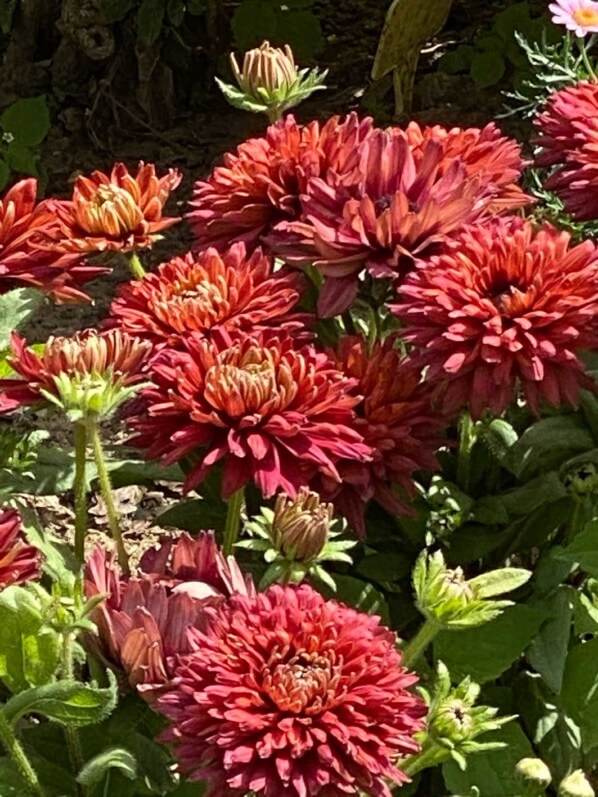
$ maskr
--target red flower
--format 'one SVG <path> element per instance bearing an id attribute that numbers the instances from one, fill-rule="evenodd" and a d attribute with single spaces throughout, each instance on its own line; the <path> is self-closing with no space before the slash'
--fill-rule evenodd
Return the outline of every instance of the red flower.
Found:
<path id="1" fill-rule="evenodd" d="M 222 249 L 235 240 L 254 244 L 280 221 L 296 219 L 300 213 L 299 195 L 304 191 L 307 179 L 311 176 L 323 174 L 329 169 L 345 171 L 356 165 L 356 146 L 367 137 L 372 128 L 371 119 L 360 120 L 353 112 L 341 123 L 339 117 L 332 117 L 322 128 L 317 121 L 305 126 L 298 125 L 292 115 L 269 127 L 265 137 L 248 140 L 239 146 L 234 154 L 225 154 L 223 166 L 217 167 L 207 181 L 199 181 L 195 184 L 194 199 L 191 203 L 192 210 L 187 217 L 196 238 L 198 247 L 215 246 Z"/>
<path id="2" fill-rule="evenodd" d="M 443 149 L 443 163 L 440 168 L 441 173 L 450 167 L 455 158 L 459 158 L 466 168 L 469 177 L 481 177 L 480 190 L 484 192 L 488 203 L 486 212 L 498 212 L 515 209 L 529 204 L 533 199 L 526 195 L 517 183 L 526 164 L 521 155 L 521 146 L 516 140 L 503 136 L 494 123 L 490 123 L 483 128 L 455 128 L 447 129 L 439 125 L 425 128 L 421 128 L 416 122 L 411 122 L 405 130 L 412 146 L 421 148 L 429 139 L 441 142 Z"/>
<path id="3" fill-rule="evenodd" d="M 118 330 L 99 333 L 91 329 L 76 333 L 70 338 L 50 337 L 40 353 L 29 347 L 24 339 L 14 332 L 11 343 L 13 355 L 7 361 L 19 378 L 0 379 L 0 413 L 46 401 L 63 404 L 65 399 L 60 386 L 61 380 L 66 377 L 71 385 L 79 384 L 82 398 L 96 396 L 102 386 L 114 392 L 118 388 L 126 388 L 142 381 L 147 359 L 151 351 L 151 344 L 134 338 Z"/>
<path id="4" fill-rule="evenodd" d="M 359 274 L 365 266 L 373 277 L 399 279 L 413 267 L 414 259 L 428 258 L 458 230 L 481 215 L 487 203 L 478 178 L 469 178 L 465 165 L 457 158 L 446 168 L 442 143 L 431 138 L 413 150 L 405 132 L 399 129 L 386 131 L 375 130 L 360 146 L 360 169 L 349 174 L 328 173 L 327 177 L 310 179 L 303 199 L 303 221 L 279 226 L 273 245 L 290 261 L 313 262 L 327 278 L 320 295 L 319 310 L 322 315 L 333 316 L 345 310 L 357 295 Z M 290 232 L 302 236 L 299 243 L 287 237 Z"/>
<path id="5" fill-rule="evenodd" d="M 423 728 L 424 702 L 408 690 L 418 678 L 401 667 L 401 654 L 396 648 L 396 635 L 380 625 L 380 619 L 325 599 L 307 585 L 297 588 L 276 586 L 254 597 L 235 596 L 218 610 L 207 629 L 190 629 L 189 636 L 192 652 L 179 658 L 171 689 L 159 698 L 157 708 L 173 722 L 162 738 L 172 744 L 182 771 L 211 785 L 208 796 L 257 794 L 267 797 L 335 797 L 363 793 L 376 797 L 392 797 L 387 780 L 399 785 L 409 780 L 395 765 L 398 758 L 419 750 L 412 736 Z"/>
<path id="6" fill-rule="evenodd" d="M 454 250 L 409 275 L 400 289 L 401 302 L 394 309 L 406 326 L 404 337 L 418 348 L 413 357 L 419 366 L 428 366 L 427 378 L 438 386 L 446 412 L 468 405 L 476 419 L 487 409 L 498 415 L 507 408 L 519 383 L 531 408 L 538 413 L 540 399 L 544 398 L 554 405 L 564 401 L 576 406 L 580 387 L 593 389 L 594 383 L 584 372 L 577 352 L 598 346 L 596 319 L 598 312 L 598 253 L 591 241 L 569 248 L 570 236 L 547 225 L 536 233 L 532 224 L 513 217 L 472 228 L 463 234 Z"/>
<path id="7" fill-rule="evenodd" d="M 41 238 L 56 230 L 56 221 L 48 202 L 36 203 L 37 181 L 31 178 L 17 183 L 0 199 L 0 293 L 25 285 L 36 287 L 62 301 L 85 300 L 89 297 L 79 289 L 78 285 L 106 272 L 106 268 L 83 264 L 79 255 L 62 255 L 54 252 L 40 251 L 37 247 Z"/>
<path id="8" fill-rule="evenodd" d="M 376 343 L 369 354 L 367 342 L 358 336 L 341 338 L 338 355 L 339 365 L 348 376 L 357 380 L 356 392 L 364 397 L 355 409 L 357 417 L 354 426 L 374 452 L 372 462 L 341 462 L 338 467 L 342 481 L 339 485 L 325 478 L 317 489 L 327 500 L 333 500 L 340 512 L 347 517 L 352 528 L 364 537 L 366 533 L 364 514 L 366 503 L 373 498 L 393 514 L 409 514 L 411 510 L 406 500 L 414 494 L 413 471 L 436 470 L 438 465 L 435 455 L 441 444 L 441 431 L 445 424 L 443 416 L 430 409 L 430 387 L 422 382 L 420 370 L 402 359 L 391 339 Z"/>
<path id="9" fill-rule="evenodd" d="M 187 627 L 205 624 L 207 608 L 216 606 L 235 592 L 249 596 L 255 594 L 251 579 L 243 575 L 233 557 L 225 558 L 217 547 L 212 532 L 200 532 L 196 540 L 183 532 L 177 542 L 169 540 L 142 555 L 137 576 L 131 579 L 120 574 L 114 554 L 101 547 L 96 548 L 87 563 L 85 588 L 88 599 L 100 594 L 107 598 L 92 612 L 98 635 L 92 641 L 92 646 L 108 666 L 124 670 L 132 687 L 137 688 L 145 699 L 153 702 L 157 692 L 171 677 L 171 660 L 174 655 L 191 651 L 187 636 Z"/>
<path id="10" fill-rule="evenodd" d="M 41 565 L 41 554 L 35 547 L 26 543 L 21 523 L 21 517 L 16 510 L 9 509 L 0 513 L 0 591 L 12 585 L 25 583 L 39 576 Z"/>
<path id="11" fill-rule="evenodd" d="M 342 458 L 362 460 L 369 458 L 369 449 L 352 427 L 353 408 L 360 398 L 348 394 L 354 384 L 340 372 L 327 357 L 310 345 L 299 348 L 290 336 L 263 332 L 231 339 L 222 333 L 209 340 L 190 334 L 185 352 L 163 351 L 152 366 L 152 386 L 141 392 L 140 403 L 145 407 L 132 422 L 139 434 L 133 442 L 147 449 L 147 455 L 172 464 L 192 454 L 200 457 L 189 473 L 185 485 L 187 490 L 195 488 L 217 462 L 224 460 L 223 495 L 228 497 L 252 479 L 266 498 L 281 490 L 293 497 L 316 469 L 335 480 L 340 479 L 334 463 Z"/>
<path id="12" fill-rule="evenodd" d="M 99 252 L 113 250 L 128 252 L 148 247 L 161 238 L 160 232 L 178 222 L 179 217 L 163 217 L 163 208 L 170 194 L 179 184 L 182 178 L 179 172 L 172 169 L 163 177 L 157 178 L 154 165 L 141 163 L 136 176 L 131 175 L 122 163 L 116 164 L 109 175 L 99 171 L 93 172 L 90 177 L 79 176 L 75 183 L 72 200 L 68 201 L 55 200 L 48 205 L 56 215 L 59 229 L 51 235 L 45 245 L 64 252 Z"/>
<path id="13" fill-rule="evenodd" d="M 581 221 L 598 219 L 598 83 L 582 82 L 576 85 L 554 93 L 549 98 L 543 110 L 534 121 L 539 131 L 535 143 L 542 148 L 536 159 L 537 166 L 558 167 L 545 182 L 545 187 L 559 196 L 564 204 L 565 210 Z"/>
<path id="14" fill-rule="evenodd" d="M 287 329 L 301 328 L 304 315 L 289 313 L 299 300 L 303 284 L 302 276 L 296 272 L 274 272 L 272 260 L 258 249 L 248 258 L 243 244 L 235 244 L 221 256 L 215 249 L 209 249 L 201 254 L 175 258 L 159 267 L 156 273 L 148 273 L 143 279 L 134 281 L 121 288 L 119 297 L 112 303 L 110 323 L 138 337 L 151 339 L 155 343 L 178 347 L 182 346 L 182 338 L 190 332 L 199 332 L 206 336 L 217 329 L 252 331 L 271 326 Z"/>

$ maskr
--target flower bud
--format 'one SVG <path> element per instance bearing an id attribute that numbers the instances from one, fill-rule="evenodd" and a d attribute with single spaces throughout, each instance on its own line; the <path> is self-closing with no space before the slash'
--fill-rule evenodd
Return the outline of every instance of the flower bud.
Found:
<path id="1" fill-rule="evenodd" d="M 577 770 L 561 781 L 558 791 L 558 797 L 595 797 L 595 792 L 582 770 Z"/>
<path id="2" fill-rule="evenodd" d="M 290 45 L 285 45 L 283 49 L 272 47 L 267 40 L 262 45 L 245 53 L 241 70 L 239 67 L 235 55 L 231 52 L 230 59 L 231 67 L 235 78 L 241 90 L 246 94 L 259 101 L 261 97 L 259 92 L 260 88 L 271 94 L 278 90 L 289 88 L 298 79 L 298 72 Z"/>
<path id="3" fill-rule="evenodd" d="M 294 500 L 283 494 L 279 495 L 276 500 L 272 525 L 272 540 L 286 558 L 298 561 L 309 562 L 317 559 L 326 544 L 333 519 L 333 504 L 320 502 L 320 496 L 303 487 Z"/>
<path id="4" fill-rule="evenodd" d="M 544 794 L 552 779 L 550 771 L 545 763 L 540 758 L 522 758 L 516 766 L 516 774 L 523 791 L 524 797 L 538 797 Z"/>
<path id="5" fill-rule="evenodd" d="M 563 478 L 563 483 L 570 493 L 581 498 L 598 493 L 598 469 L 594 463 L 589 462 L 581 464 L 569 469 Z"/>
<path id="6" fill-rule="evenodd" d="M 325 88 L 322 82 L 326 74 L 317 70 L 297 69 L 291 48 L 287 45 L 283 49 L 272 47 L 266 40 L 261 46 L 246 52 L 240 67 L 234 54 L 230 56 L 231 68 L 239 88 L 215 79 L 227 100 L 235 107 L 249 111 L 266 113 L 272 120 L 280 118 L 284 110 L 295 106 L 315 91 Z"/>
<path id="7" fill-rule="evenodd" d="M 471 736 L 475 726 L 473 718 L 471 714 L 470 707 L 465 701 L 457 698 L 449 698 L 441 703 L 437 708 L 431 727 L 432 732 L 442 738 L 457 744 L 467 739 Z"/>

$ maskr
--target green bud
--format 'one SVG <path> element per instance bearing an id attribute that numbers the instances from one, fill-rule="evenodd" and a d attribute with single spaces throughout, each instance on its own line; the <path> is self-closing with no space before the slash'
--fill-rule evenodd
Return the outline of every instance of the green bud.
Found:
<path id="1" fill-rule="evenodd" d="M 497 596 L 513 590 L 525 583 L 531 575 L 529 571 L 518 568 L 506 568 L 488 572 L 469 580 L 465 576 L 461 568 L 452 569 L 447 567 L 442 553 L 438 551 L 430 556 L 424 551 L 416 563 L 413 578 L 418 607 L 427 619 L 436 623 L 439 627 L 457 629 L 478 626 L 495 618 L 513 602 L 504 600 L 492 600 Z"/>
<path id="2" fill-rule="evenodd" d="M 470 709 L 471 707 L 462 700 L 457 698 L 451 698 L 442 702 L 438 707 L 432 722 L 431 731 L 435 734 L 456 744 L 469 738 L 474 731 L 475 725 Z"/>
<path id="3" fill-rule="evenodd" d="M 582 770 L 577 770 L 561 781 L 558 791 L 558 797 L 595 797 L 595 792 Z"/>
<path id="4" fill-rule="evenodd" d="M 217 79 L 217 83 L 230 104 L 243 110 L 266 113 L 272 118 L 277 118 L 286 110 L 295 106 L 308 97 L 315 91 L 325 88 L 323 81 L 327 72 L 297 68 L 291 48 L 287 44 L 283 49 L 272 47 L 266 40 L 261 46 L 245 53 L 242 65 L 239 65 L 234 54 L 230 56 L 231 66 L 238 88 Z"/>
<path id="5" fill-rule="evenodd" d="M 523 797 L 539 797 L 544 794 L 552 779 L 550 771 L 545 763 L 540 758 L 530 758 L 521 759 L 516 767 L 516 774 L 523 790 Z"/>

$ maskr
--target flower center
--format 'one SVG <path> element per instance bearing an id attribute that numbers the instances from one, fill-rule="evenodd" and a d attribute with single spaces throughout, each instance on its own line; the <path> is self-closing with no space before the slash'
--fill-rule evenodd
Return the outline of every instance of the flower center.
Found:
<path id="1" fill-rule="evenodd" d="M 333 666 L 328 656 L 304 653 L 293 657 L 288 663 L 282 663 L 266 670 L 263 682 L 264 689 L 281 710 L 296 713 L 316 714 L 323 710 L 336 695 L 339 678 L 339 668 Z"/>
<path id="2" fill-rule="evenodd" d="M 159 318 L 180 331 L 187 329 L 204 330 L 210 329 L 219 321 L 227 317 L 230 311 L 230 304 L 218 285 L 205 279 L 195 283 L 189 280 L 173 283 L 168 296 L 161 296 L 155 307 L 156 314 Z"/>
<path id="3" fill-rule="evenodd" d="M 572 16 L 576 23 L 583 27 L 598 25 L 598 10 L 589 6 L 585 6 L 575 10 Z"/>
<path id="4" fill-rule="evenodd" d="M 244 415 L 263 411 L 267 403 L 277 398 L 278 392 L 276 381 L 276 373 L 271 363 L 251 363 L 241 367 L 233 365 L 217 365 L 210 369 L 207 375 L 206 396 L 215 408 L 222 410 L 231 417 L 240 417 Z"/>
<path id="5" fill-rule="evenodd" d="M 392 195 L 385 195 L 375 200 L 374 204 L 376 211 L 380 213 L 386 210 L 390 207 L 392 200 Z"/>
<path id="6" fill-rule="evenodd" d="M 94 234 L 103 234 L 112 237 L 118 237 L 136 230 L 143 220 L 143 214 L 130 193 L 116 184 L 111 183 L 99 186 L 94 196 L 89 201 L 78 201 L 76 209 L 77 222 L 86 232 Z"/>

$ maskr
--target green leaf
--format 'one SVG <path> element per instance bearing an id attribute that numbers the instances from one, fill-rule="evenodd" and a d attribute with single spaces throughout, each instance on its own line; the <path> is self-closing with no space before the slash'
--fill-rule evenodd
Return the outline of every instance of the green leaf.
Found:
<path id="1" fill-rule="evenodd" d="M 473 47 L 466 45 L 461 45 L 455 49 L 444 54 L 438 61 L 438 70 L 451 75 L 469 71 L 475 51 Z"/>
<path id="2" fill-rule="evenodd" d="M 185 4 L 184 0 L 168 0 L 167 11 L 167 16 L 169 21 L 174 27 L 178 27 L 182 22 L 185 16 Z"/>
<path id="3" fill-rule="evenodd" d="M 44 95 L 32 98 L 19 99 L 5 110 L 0 117 L 0 125 L 4 131 L 12 134 L 17 142 L 21 145 L 36 147 L 44 140 L 50 129 L 51 125 L 49 110 Z"/>
<path id="4" fill-rule="evenodd" d="M 187 12 L 191 15 L 199 15 L 203 14 L 207 11 L 208 5 L 208 0 L 187 0 L 186 5 Z"/>
<path id="5" fill-rule="evenodd" d="M 515 605 L 504 610 L 503 614 L 494 620 L 482 626 L 461 631 L 446 631 L 439 634 L 434 645 L 435 658 L 439 659 L 446 664 L 454 681 L 457 682 L 468 676 L 478 683 L 483 683 L 497 678 L 520 657 L 546 618 L 546 611 L 535 606 Z"/>
<path id="6" fill-rule="evenodd" d="M 582 532 L 577 535 L 569 546 L 556 554 L 558 559 L 571 565 L 577 565 L 583 570 L 594 577 L 598 577 L 598 519 L 588 523 Z"/>
<path id="7" fill-rule="evenodd" d="M 531 745 L 518 723 L 511 722 L 496 732 L 482 736 L 482 742 L 497 742 L 506 745 L 501 749 L 477 753 L 468 758 L 466 771 L 462 771 L 456 763 L 452 761 L 443 765 L 442 770 L 445 784 L 451 794 L 471 794 L 474 787 L 478 787 L 480 797 L 521 797 L 521 788 L 514 769 L 520 759 L 534 755 Z"/>
<path id="8" fill-rule="evenodd" d="M 584 593 L 576 593 L 576 602 L 574 616 L 574 626 L 576 635 L 582 636 L 586 634 L 598 635 L 598 605 L 589 597 Z"/>
<path id="9" fill-rule="evenodd" d="M 16 769 L 13 760 L 3 756 L 0 760 L 0 794 L 3 797 L 22 797 L 27 794 L 27 785 Z"/>
<path id="10" fill-rule="evenodd" d="M 477 597 L 483 599 L 500 595 L 514 591 L 529 581 L 532 574 L 530 571 L 520 568 L 513 568 L 507 567 L 485 573 L 470 580 L 470 585 L 474 590 Z"/>
<path id="11" fill-rule="evenodd" d="M 144 44 L 149 46 L 155 43 L 159 37 L 162 28 L 164 17 L 166 0 L 142 0 L 138 13 L 137 19 L 138 23 L 138 32 L 139 40 Z"/>
<path id="12" fill-rule="evenodd" d="M 481 89 L 496 85 L 501 80 L 505 73 L 505 62 L 503 57 L 500 53 L 493 50 L 483 52 L 479 52 L 475 54 L 471 62 L 470 73 L 477 85 Z"/>
<path id="13" fill-rule="evenodd" d="M 19 288 L 0 296 L 0 350 L 8 349 L 12 332 L 22 327 L 37 310 L 43 301 L 43 295 L 34 289 L 26 288 Z"/>
<path id="14" fill-rule="evenodd" d="M 351 576 L 341 575 L 335 575 L 334 578 L 337 588 L 337 592 L 332 597 L 357 609 L 365 613 L 372 614 L 379 614 L 387 623 L 389 618 L 388 606 L 382 593 L 371 584 Z"/>
<path id="15" fill-rule="evenodd" d="M 191 499 L 179 503 L 158 515 L 155 522 L 162 527 L 170 527 L 192 532 L 196 532 L 202 529 L 209 529 L 219 532 L 224 530 L 226 518 L 226 503 L 222 501 L 218 503 L 210 500 L 200 499 Z"/>
<path id="16" fill-rule="evenodd" d="M 87 762 L 81 770 L 77 778 L 78 783 L 84 786 L 92 786 L 102 783 L 107 773 L 111 769 L 118 769 L 128 780 L 135 780 L 137 777 L 137 765 L 135 756 L 125 748 L 118 747 L 114 746 L 107 749 Z"/>
<path id="17" fill-rule="evenodd" d="M 22 173 L 28 175 L 37 175 L 37 154 L 28 147 L 15 140 L 8 145 L 5 152 L 5 157 L 8 164 L 14 172 Z"/>
<path id="18" fill-rule="evenodd" d="M 532 666 L 543 678 L 548 687 L 556 694 L 560 693 L 563 679 L 568 650 L 574 606 L 575 590 L 567 586 L 562 586 L 553 595 L 548 605 L 550 619 L 541 628 L 527 652 L 527 659 Z"/>
<path id="19" fill-rule="evenodd" d="M 0 190 L 4 188 L 8 182 L 11 174 L 10 168 L 6 161 L 0 158 Z"/>
<path id="20" fill-rule="evenodd" d="M 19 692 L 29 687 L 45 684 L 53 677 L 58 665 L 60 650 L 60 638 L 56 632 L 45 626 L 41 609 L 34 595 L 22 587 L 12 586 L 0 593 L 0 678 L 11 692 Z"/>
<path id="21" fill-rule="evenodd" d="M 299 61 L 311 58 L 322 49 L 324 42 L 320 23 L 316 15 L 311 10 L 302 10 L 298 11 L 283 11 L 277 15 L 276 30 L 276 37 L 277 41 L 289 43 Z"/>
<path id="22" fill-rule="evenodd" d="M 562 696 L 563 707 L 580 728 L 582 736 L 584 753 L 598 745 L 598 637 L 591 640 L 577 645 L 568 654 L 563 681 Z"/>
<path id="23" fill-rule="evenodd" d="M 4 34 L 9 33 L 12 25 L 12 21 L 15 9 L 17 4 L 17 0 L 3 0 L 0 3 L 0 28 Z"/>
<path id="24" fill-rule="evenodd" d="M 243 0 L 234 13 L 231 24 L 236 44 L 239 49 L 246 50 L 261 43 L 265 39 L 274 39 L 277 27 L 277 16 L 272 3 L 267 0 Z"/>
<path id="25" fill-rule="evenodd" d="M 117 699 L 116 679 L 112 676 L 109 688 L 100 688 L 72 680 L 62 680 L 26 690 L 10 699 L 3 708 L 6 718 L 13 724 L 24 715 L 32 713 L 38 714 L 65 725 L 80 727 L 100 722 L 110 715 L 116 705 Z"/>
<path id="26" fill-rule="evenodd" d="M 101 7 L 107 22 L 117 22 L 122 20 L 134 6 L 137 0 L 101 0 Z"/>
<path id="27" fill-rule="evenodd" d="M 575 453 L 587 451 L 595 447 L 595 443 L 593 437 L 580 417 L 576 415 L 566 415 L 542 419 L 529 427 L 511 448 L 505 465 L 517 476 L 521 476 L 525 473 L 529 475 L 540 470 L 550 470 Z"/>
<path id="28" fill-rule="evenodd" d="M 501 495 L 501 500 L 508 513 L 512 515 L 526 515 L 536 509 L 567 495 L 567 491 L 557 473 L 552 471 L 536 478 L 524 485 L 509 491 Z"/>
<path id="29" fill-rule="evenodd" d="M 471 511 L 471 520 L 484 525 L 504 524 L 508 522 L 508 513 L 504 504 L 500 496 L 485 496 L 476 502 Z"/>

